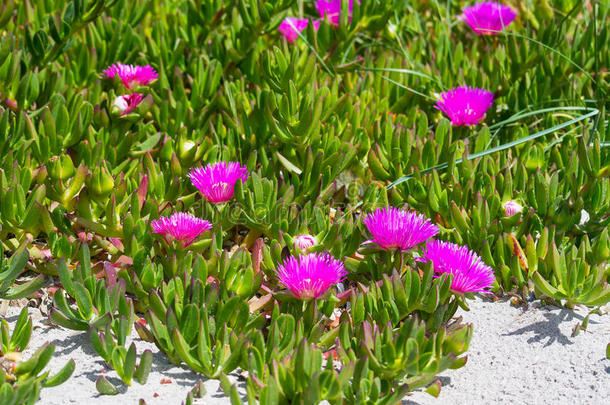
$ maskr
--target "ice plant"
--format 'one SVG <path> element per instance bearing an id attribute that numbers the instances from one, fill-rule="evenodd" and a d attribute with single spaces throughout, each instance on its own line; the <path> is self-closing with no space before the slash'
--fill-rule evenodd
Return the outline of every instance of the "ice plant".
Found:
<path id="1" fill-rule="evenodd" d="M 145 86 L 157 79 L 158 75 L 154 69 L 154 68 L 149 65 L 144 66 L 130 65 L 126 65 L 118 63 L 115 63 L 103 71 L 104 78 L 114 79 L 117 75 L 127 88 L 131 89 L 137 86 Z"/>
<path id="2" fill-rule="evenodd" d="M 212 164 L 206 166 L 193 169 L 188 175 L 194 185 L 209 202 L 218 203 L 229 201 L 233 197 L 235 184 L 239 180 L 245 182 L 248 177 L 248 172 L 246 167 L 237 162 L 220 162 Z"/>
<path id="3" fill-rule="evenodd" d="M 423 215 L 415 212 L 408 212 L 393 207 L 378 208 L 375 212 L 365 217 L 363 221 L 373 238 L 373 242 L 383 249 L 388 250 L 400 249 L 402 251 L 410 249 L 430 238 L 434 236 L 439 232 L 438 227 Z"/>
<path id="4" fill-rule="evenodd" d="M 168 243 L 174 240 L 179 241 L 186 247 L 193 243 L 195 239 L 208 230 L 212 228 L 211 223 L 205 220 L 196 217 L 190 214 L 181 212 L 179 213 L 175 213 L 170 217 L 162 217 L 157 220 L 150 221 L 154 233 L 162 234 Z"/>
<path id="5" fill-rule="evenodd" d="M 473 6 L 466 7 L 462 10 L 463 14 L 459 18 L 466 23 L 479 35 L 493 35 L 501 31 L 515 19 L 517 14 L 513 9 L 505 5 L 490 1 L 478 3 Z"/>
<path id="6" fill-rule="evenodd" d="M 278 278 L 282 285 L 289 289 L 293 295 L 302 300 L 307 300 L 320 297 L 324 294 L 334 285 L 344 280 L 347 275 L 347 273 L 342 262 L 336 259 L 328 253 L 311 253 L 306 255 L 302 255 L 297 258 L 292 256 L 288 258 L 278 267 L 277 272 Z"/>
<path id="7" fill-rule="evenodd" d="M 515 201 L 509 200 L 504 203 L 503 206 L 505 212 L 505 216 L 509 217 L 514 215 L 523 211 L 523 207 L 518 203 Z"/>
<path id="8" fill-rule="evenodd" d="M 451 120 L 452 125 L 457 126 L 468 126 L 475 125 L 484 120 L 486 112 L 491 106 L 494 100 L 493 93 L 486 90 L 465 86 L 461 86 L 442 93 L 437 101 L 435 107 L 447 115 Z"/>
<path id="9" fill-rule="evenodd" d="M 419 261 L 425 262 L 432 261 L 435 273 L 438 275 L 445 274 L 453 274 L 453 278 L 451 286 L 452 290 L 459 293 L 476 292 L 488 292 L 489 287 L 494 283 L 495 277 L 492 268 L 484 263 L 478 255 L 471 251 L 467 247 L 448 242 L 433 240 L 427 243 L 423 252 L 423 256 Z"/>
<path id="10" fill-rule="evenodd" d="M 316 3 L 316 8 L 319 14 L 321 19 L 327 19 L 333 25 L 338 26 L 340 21 L 341 6 L 342 0 L 329 0 L 331 1 L 318 0 Z M 349 0 L 349 21 L 351 22 L 352 11 L 353 9 L 353 0 Z"/>
<path id="11" fill-rule="evenodd" d="M 302 235 L 297 235 L 293 240 L 295 246 L 302 250 L 305 250 L 315 245 L 316 244 L 316 240 L 312 235 L 306 234 L 300 234 Z"/>
<path id="12" fill-rule="evenodd" d="M 301 19 L 293 17 L 288 17 L 283 20 L 283 22 L 279 25 L 278 29 L 284 36 L 290 44 L 298 38 L 298 33 L 302 32 L 309 24 L 309 19 Z M 319 29 L 320 21 L 314 21 L 313 24 L 315 30 Z"/>
<path id="13" fill-rule="evenodd" d="M 113 105 L 119 112 L 121 116 L 126 115 L 132 112 L 139 104 L 143 100 L 143 95 L 138 93 L 131 93 L 133 94 L 119 96 L 114 99 Z"/>

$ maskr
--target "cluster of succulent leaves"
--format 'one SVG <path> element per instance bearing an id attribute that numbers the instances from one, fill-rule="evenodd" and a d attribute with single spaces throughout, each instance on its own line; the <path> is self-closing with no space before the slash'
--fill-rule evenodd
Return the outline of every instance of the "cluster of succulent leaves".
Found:
<path id="1" fill-rule="evenodd" d="M 130 385 L 133 377 L 141 384 L 145 384 L 152 365 L 152 352 L 148 350 L 144 351 L 137 366 L 136 363 L 136 347 L 134 342 L 126 349 L 126 340 L 130 336 L 136 316 L 132 300 L 126 297 L 126 282 L 122 279 L 117 281 L 117 274 L 111 266 L 105 266 L 104 271 L 105 278 L 99 280 L 92 271 L 89 247 L 85 243 L 81 249 L 78 266 L 70 272 L 64 259 L 61 260 L 58 267 L 59 275 L 63 289 L 54 294 L 54 307 L 49 315 L 50 319 L 58 325 L 75 330 L 88 330 L 91 344 L 97 354 L 101 357 L 114 369 L 125 384 Z M 97 387 L 112 387 L 111 383 L 102 375 L 97 382 Z M 101 389 L 105 393 L 119 393 L 114 388 Z M 75 307 L 70 305 L 68 297 L 76 303 Z"/>
<path id="2" fill-rule="evenodd" d="M 450 291 L 450 278 L 435 278 L 429 265 L 397 266 L 390 255 L 360 249 L 368 236 L 361 217 L 376 208 L 391 205 L 419 211 L 441 227 L 440 238 L 468 246 L 496 271 L 496 294 L 528 294 L 566 305 L 600 306 L 610 300 L 610 235 L 610 137 L 607 125 L 609 10 L 602 2 L 573 0 L 525 2 L 507 1 L 520 13 L 510 32 L 490 37 L 476 35 L 454 18 L 468 1 L 354 1 L 353 19 L 342 18 L 337 28 L 324 21 L 317 32 L 310 26 L 294 44 L 285 43 L 276 28 L 286 16 L 317 16 L 313 1 L 296 0 L 42 0 L 35 3 L 6 0 L 0 6 L 0 233 L 1 253 L 0 298 L 25 297 L 42 287 L 44 275 L 61 279 L 50 318 L 60 326 L 88 332 L 93 349 L 116 371 L 125 384 L 146 382 L 152 359 L 148 350 L 138 358 L 135 345 L 126 346 L 134 327 L 142 339 L 155 343 L 171 362 L 187 366 L 209 378 L 217 378 L 234 403 L 241 399 L 225 375 L 236 369 L 247 370 L 247 401 L 266 403 L 394 403 L 411 390 L 424 387 L 438 394 L 437 373 L 463 365 L 473 326 L 450 322 L 458 307 L 467 307 L 465 298 Z M 302 233 L 313 234 L 319 243 L 311 251 L 328 251 L 344 261 L 349 274 L 344 292 L 304 304 L 283 291 L 276 281 L 275 268 L 289 254 L 301 254 L 291 240 Z M 101 78 L 100 71 L 116 62 L 154 66 L 160 77 L 148 88 L 154 103 L 122 118 L 110 113 L 118 84 Z M 495 92 L 496 101 L 482 125 L 454 129 L 434 106 L 435 94 L 466 83 Z M 222 160 L 246 163 L 251 176 L 245 184 L 237 183 L 234 199 L 221 207 L 204 202 L 185 176 L 191 168 Z M 180 251 L 150 233 L 150 220 L 179 211 L 190 212 L 215 224 L 211 235 Z M 0 394 L 17 402 L 40 387 L 63 380 L 37 376 L 53 350 L 45 346 L 15 379 L 4 378 Z M 506 218 L 502 204 L 510 199 L 521 203 L 524 212 Z M 103 376 L 96 384 L 102 393 L 118 392 Z M 20 278 L 26 270 L 41 273 L 25 282 Z M 5 250 L 14 256 L 4 264 Z"/>
<path id="3" fill-rule="evenodd" d="M 11 334 L 7 319 L 0 320 L 0 403 L 10 405 L 32 404 L 37 401 L 42 388 L 56 386 L 66 381 L 73 373 L 75 366 L 74 360 L 70 360 L 57 374 L 50 376 L 48 371 L 43 373 L 55 350 L 55 346 L 47 343 L 38 348 L 27 360 L 23 359 L 22 353 L 28 346 L 32 332 L 32 323 L 27 307 L 22 309 Z M 43 285 L 45 276 L 39 275 L 27 281 L 16 283 L 14 282 L 24 271 L 29 258 L 27 250 L 22 249 L 14 253 L 10 260 L 5 259 L 2 246 L 0 246 L 0 299 L 5 300 L 17 299 L 27 297 L 38 291 Z"/>
<path id="4" fill-rule="evenodd" d="M 59 385 L 66 381 L 73 373 L 75 366 L 74 360 L 70 360 L 57 374 L 50 376 L 48 371 L 42 372 L 51 359 L 56 346 L 47 343 L 38 348 L 27 360 L 22 360 L 22 353 L 28 346 L 32 332 L 32 321 L 28 314 L 28 307 L 22 309 L 11 334 L 8 323 L 4 318 L 0 322 L 0 403 L 10 405 L 34 404 L 38 399 L 41 389 L 47 387 L 51 387 Z"/>

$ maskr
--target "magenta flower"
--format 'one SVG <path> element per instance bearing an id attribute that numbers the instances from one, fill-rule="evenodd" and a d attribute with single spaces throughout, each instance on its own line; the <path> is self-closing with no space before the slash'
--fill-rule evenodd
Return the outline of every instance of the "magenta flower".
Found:
<path id="1" fill-rule="evenodd" d="M 318 0 L 316 3 L 316 9 L 317 9 L 321 19 L 327 18 L 330 23 L 335 26 L 338 26 L 340 21 L 341 5 L 342 0 L 332 0 L 328 1 L 322 0 Z M 349 20 L 351 23 L 351 19 L 353 8 L 353 0 L 349 0 Z M 358 4 L 360 1 L 358 0 Z"/>
<path id="2" fill-rule="evenodd" d="M 290 44 L 298 38 L 298 33 L 302 32 L 309 24 L 309 19 L 300 19 L 293 17 L 288 17 L 279 25 L 278 29 L 284 36 Z M 320 23 L 319 21 L 314 21 L 313 24 L 316 31 L 319 29 Z"/>
<path id="3" fill-rule="evenodd" d="M 510 217 L 514 215 L 523 211 L 523 207 L 518 203 L 515 201 L 509 200 L 509 201 L 504 202 L 503 207 L 505 211 L 505 216 Z"/>
<path id="4" fill-rule="evenodd" d="M 175 213 L 170 217 L 162 217 L 157 220 L 150 221 L 154 233 L 163 234 L 168 244 L 173 240 L 180 241 L 183 245 L 183 247 L 188 247 L 199 236 L 206 231 L 211 229 L 212 227 L 211 223 L 196 217 L 190 214 L 181 212 L 179 213 Z"/>
<path id="5" fill-rule="evenodd" d="M 451 289 L 459 293 L 476 292 L 488 292 L 489 287 L 494 283 L 495 277 L 492 268 L 486 265 L 477 254 L 471 251 L 466 247 L 451 243 L 436 240 L 432 240 L 426 244 L 423 256 L 419 261 L 423 262 L 432 261 L 435 273 L 439 275 L 447 273 L 453 275 Z"/>
<path id="6" fill-rule="evenodd" d="M 113 103 L 113 107 L 116 107 L 122 116 L 126 115 L 130 113 L 139 105 L 143 98 L 143 95 L 138 93 L 132 93 L 132 94 L 120 96 L 116 97 Z"/>
<path id="7" fill-rule="evenodd" d="M 493 93 L 483 89 L 473 88 L 466 86 L 462 86 L 453 89 L 447 92 L 442 92 L 435 107 L 446 114 L 451 120 L 452 125 L 457 126 L 469 126 L 477 124 L 484 120 L 487 110 L 492 106 L 494 99 Z"/>
<path id="8" fill-rule="evenodd" d="M 206 166 L 193 169 L 188 175 L 194 185 L 208 201 L 215 203 L 219 203 L 228 201 L 233 197 L 235 184 L 240 179 L 244 184 L 248 177 L 248 172 L 246 167 L 237 162 L 220 162 L 212 164 Z"/>
<path id="9" fill-rule="evenodd" d="M 103 71 L 103 75 L 107 78 L 112 79 L 117 76 L 121 79 L 126 88 L 131 89 L 137 86 L 145 86 L 157 79 L 158 75 L 154 69 L 149 65 L 144 66 L 130 65 L 124 65 L 119 63 L 115 63 Z"/>
<path id="10" fill-rule="evenodd" d="M 303 234 L 301 235 L 297 235 L 293 240 L 294 245 L 300 249 L 305 250 L 309 248 L 314 246 L 316 243 L 316 239 L 311 235 L 307 234 Z"/>
<path id="11" fill-rule="evenodd" d="M 385 250 L 399 249 L 404 251 L 412 248 L 431 237 L 435 236 L 439 231 L 437 226 L 424 216 L 415 212 L 408 212 L 393 207 L 378 208 L 375 212 L 365 217 L 363 221 L 371 234 L 375 243 L 381 248 Z"/>
<path id="12" fill-rule="evenodd" d="M 516 17 L 516 12 L 508 6 L 490 1 L 485 1 L 463 9 L 463 14 L 457 17 L 466 23 L 479 35 L 493 35 L 501 31 L 513 21 Z"/>
<path id="13" fill-rule="evenodd" d="M 331 256 L 330 254 L 311 253 L 297 258 L 292 256 L 286 259 L 283 264 L 278 267 L 277 272 L 279 280 L 282 284 L 291 291 L 293 295 L 302 300 L 307 300 L 320 297 L 332 286 L 344 280 L 347 275 L 343 263 Z"/>

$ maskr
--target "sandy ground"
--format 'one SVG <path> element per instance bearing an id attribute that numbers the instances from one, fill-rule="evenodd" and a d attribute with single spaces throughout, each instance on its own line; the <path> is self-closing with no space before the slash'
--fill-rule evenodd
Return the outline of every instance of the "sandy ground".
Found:
<path id="1" fill-rule="evenodd" d="M 34 328 L 28 349 L 24 353 L 25 360 L 41 345 L 47 342 L 56 345 L 55 354 L 45 370 L 51 370 L 51 374 L 60 370 L 69 359 L 74 359 L 76 366 L 72 377 L 61 386 L 42 389 L 39 405 L 53 405 L 80 404 L 93 405 L 138 404 L 140 399 L 144 399 L 147 405 L 167 405 L 182 404 L 188 393 L 201 379 L 204 383 L 206 392 L 205 397 L 196 399 L 195 404 L 224 405 L 231 404 L 220 387 L 218 380 L 208 380 L 186 367 L 178 367 L 168 362 L 164 354 L 157 349 L 155 345 L 141 340 L 134 330 L 132 336 L 137 347 L 138 359 L 143 350 L 150 349 L 153 353 L 153 365 L 146 384 L 142 386 L 133 379 L 131 387 L 125 386 L 114 371 L 95 352 L 90 344 L 87 332 L 73 331 L 50 325 L 38 309 L 30 308 Z M 95 382 L 102 374 L 119 389 L 119 394 L 114 396 L 102 396 L 96 391 Z M 18 317 L 20 308 L 9 308 L 7 319 L 11 328 Z M 237 375 L 231 374 L 228 378 L 237 384 L 245 403 L 245 383 L 238 381 Z"/>
<path id="2" fill-rule="evenodd" d="M 487 302 L 477 299 L 471 303 L 469 312 L 461 312 L 465 322 L 472 322 L 474 326 L 473 336 L 468 352 L 469 359 L 465 367 L 457 370 L 450 370 L 440 375 L 442 386 L 441 395 L 436 399 L 424 393 L 418 392 L 407 398 L 404 404 L 531 404 L 588 404 L 593 405 L 610 403 L 610 361 L 605 358 L 606 347 L 610 340 L 610 315 L 591 315 L 587 331 L 582 331 L 575 337 L 571 337 L 573 328 L 587 315 L 587 311 L 580 309 L 574 311 L 552 307 L 541 307 L 539 302 L 531 303 L 528 309 L 512 307 L 508 302 Z"/>
<path id="3" fill-rule="evenodd" d="M 445 372 L 440 377 L 443 387 L 438 399 L 421 392 L 415 393 L 404 400 L 402 404 L 481 404 L 502 403 L 525 404 L 610 404 L 610 360 L 605 359 L 605 349 L 610 340 L 610 315 L 592 315 L 587 331 L 581 331 L 577 337 L 571 337 L 573 328 L 586 315 L 586 311 L 578 309 L 574 311 L 552 307 L 542 307 L 535 301 L 528 309 L 512 307 L 508 302 L 488 302 L 478 299 L 471 302 L 471 311 L 459 313 L 465 321 L 474 323 L 475 327 L 467 365 L 461 369 Z M 56 344 L 56 352 L 48 368 L 53 371 L 59 370 L 69 358 L 76 360 L 76 371 L 67 382 L 57 387 L 43 389 L 39 403 L 44 405 L 75 404 L 101 405 L 112 404 L 137 404 L 143 398 L 148 405 L 161 404 L 181 404 L 190 389 L 200 380 L 200 376 L 186 368 L 171 365 L 154 346 L 136 339 L 138 353 L 150 348 L 154 354 L 153 367 L 146 386 L 134 381 L 131 387 L 123 386 L 115 373 L 93 352 L 86 334 L 48 325 L 38 309 L 31 309 L 35 327 L 25 358 L 36 348 L 45 342 Z M 205 397 L 197 400 L 195 404 L 230 404 L 216 380 L 204 381 L 207 392 Z M 95 389 L 95 382 L 99 375 L 106 375 L 109 380 L 121 387 L 118 396 L 100 396 Z M 7 317 L 8 322 L 14 324 L 19 310 L 11 307 Z M 244 384 L 233 374 L 230 379 L 238 383 L 240 394 L 245 395 Z"/>

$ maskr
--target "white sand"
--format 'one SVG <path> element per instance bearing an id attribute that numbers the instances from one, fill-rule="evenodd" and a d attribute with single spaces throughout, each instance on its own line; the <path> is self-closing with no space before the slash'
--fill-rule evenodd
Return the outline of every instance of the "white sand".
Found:
<path id="1" fill-rule="evenodd" d="M 24 353 L 25 360 L 41 345 L 48 342 L 56 346 L 55 352 L 46 370 L 51 370 L 51 374 L 60 370 L 69 359 L 74 359 L 76 364 L 74 373 L 65 383 L 56 387 L 42 388 L 40 401 L 36 404 L 47 405 L 84 404 L 93 405 L 138 404 L 139 399 L 144 399 L 147 405 L 169 405 L 180 404 L 185 400 L 188 393 L 200 380 L 204 380 L 206 395 L 195 402 L 195 404 L 225 405 L 230 403 L 220 387 L 218 380 L 207 380 L 185 366 L 179 367 L 169 363 L 165 355 L 152 344 L 141 340 L 134 331 L 132 336 L 136 344 L 139 363 L 139 355 L 148 348 L 153 352 L 153 364 L 147 383 L 142 386 L 133 379 L 131 387 L 125 386 L 114 371 L 106 365 L 104 360 L 96 354 L 90 343 L 87 332 L 73 331 L 49 325 L 38 309 L 30 308 L 30 315 L 32 316 L 34 328 L 28 349 Z M 95 383 L 98 377 L 103 375 L 119 389 L 119 394 L 114 396 L 102 396 L 96 391 Z M 16 322 L 20 309 L 10 308 L 7 315 L 10 327 Z M 239 383 L 238 387 L 243 400 L 245 401 L 245 383 Z M 228 379 L 237 382 L 236 374 L 231 374 Z"/>
<path id="2" fill-rule="evenodd" d="M 552 307 L 541 308 L 537 302 L 526 309 L 516 308 L 505 302 L 487 302 L 477 299 L 471 303 L 471 312 L 459 312 L 466 322 L 473 322 L 475 327 L 467 365 L 459 370 L 451 370 L 441 375 L 442 390 L 438 400 L 420 391 L 406 398 L 402 404 L 479 404 L 486 403 L 547 404 L 610 404 L 610 360 L 605 359 L 605 349 L 610 340 L 610 315 L 592 315 L 587 330 L 572 338 L 572 331 L 577 322 L 581 322 L 586 312 L 580 309 L 574 311 Z M 137 404 L 142 397 L 148 405 L 161 404 L 166 405 L 182 403 L 188 392 L 201 377 L 187 368 L 172 366 L 154 345 L 135 339 L 139 353 L 148 348 L 155 352 L 152 370 L 146 385 L 139 385 L 135 380 L 130 388 L 122 385 L 115 372 L 108 368 L 91 347 L 86 333 L 71 331 L 45 324 L 44 319 L 37 309 L 31 309 L 35 327 L 25 358 L 45 341 L 57 345 L 55 354 L 48 368 L 56 372 L 72 357 L 76 362 L 75 372 L 67 382 L 57 387 L 43 389 L 39 405 L 72 404 L 102 405 L 111 404 Z M 201 404 L 230 404 L 216 380 L 205 381 L 207 395 L 195 403 Z M 101 375 L 106 375 L 109 380 L 121 388 L 118 396 L 101 396 L 96 392 L 95 381 Z M 19 309 L 11 307 L 7 318 L 12 326 L 17 317 Z M 242 399 L 245 395 L 243 381 L 238 384 Z M 162 379 L 170 380 L 170 384 L 161 384 Z M 235 374 L 231 380 L 237 381 Z"/>
<path id="3" fill-rule="evenodd" d="M 471 312 L 461 312 L 465 322 L 472 322 L 474 326 L 473 338 L 467 353 L 469 357 L 466 366 L 457 370 L 449 370 L 441 375 L 442 390 L 438 400 L 420 391 L 407 398 L 405 404 L 517 404 L 610 404 L 610 361 L 605 358 L 606 345 L 610 342 L 610 315 L 591 315 L 587 330 L 572 338 L 572 330 L 587 314 L 586 310 L 578 309 L 574 311 L 552 307 L 540 307 L 540 302 L 535 302 L 527 309 L 513 307 L 507 302 L 486 302 L 480 299 L 470 302 Z"/>

